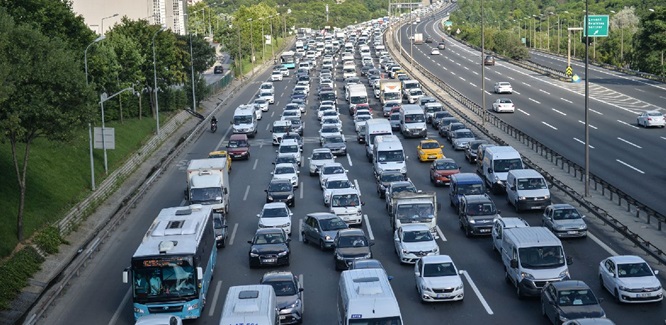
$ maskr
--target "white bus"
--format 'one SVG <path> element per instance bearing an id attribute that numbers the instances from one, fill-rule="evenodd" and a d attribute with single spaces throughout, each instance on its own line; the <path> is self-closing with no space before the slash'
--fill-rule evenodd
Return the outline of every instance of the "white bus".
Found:
<path id="1" fill-rule="evenodd" d="M 282 53 L 281 58 L 281 64 L 286 68 L 290 69 L 294 69 L 295 67 L 295 53 L 292 51 L 286 51 Z"/>
<path id="2" fill-rule="evenodd" d="M 356 269 L 342 272 L 340 277 L 337 301 L 338 317 L 338 325 L 345 325 L 360 324 L 369 325 L 402 325 L 402 320 L 399 306 L 391 287 L 386 272 L 382 269 Z"/>
<path id="3" fill-rule="evenodd" d="M 203 309 L 216 261 L 217 253 L 214 229 L 212 206 L 193 205 L 184 207 L 166 208 L 162 210 L 149 228 L 131 260 L 131 266 L 123 272 L 123 282 L 131 284 L 135 319 L 152 314 L 171 314 L 184 319 L 192 319 L 199 318 Z"/>

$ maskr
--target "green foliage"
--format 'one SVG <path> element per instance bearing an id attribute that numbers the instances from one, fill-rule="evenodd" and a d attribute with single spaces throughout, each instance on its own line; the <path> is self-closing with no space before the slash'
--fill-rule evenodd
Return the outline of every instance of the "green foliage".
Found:
<path id="1" fill-rule="evenodd" d="M 659 7 L 641 22 L 641 27 L 634 41 L 635 52 L 633 56 L 633 60 L 637 69 L 654 73 L 662 76 L 666 76 L 666 67 L 664 63 L 666 47 L 666 7 Z"/>
<path id="2" fill-rule="evenodd" d="M 48 254 L 53 254 L 58 253 L 60 244 L 66 243 L 66 241 L 62 238 L 60 234 L 59 229 L 53 226 L 48 226 L 37 234 L 35 237 L 35 243 L 39 248 L 39 249 Z"/>
<path id="3" fill-rule="evenodd" d="M 39 254 L 33 247 L 29 246 L 19 251 L 2 265 L 0 265 L 0 309 L 5 310 L 9 308 L 9 304 L 24 287 L 28 285 L 28 281 L 31 275 L 38 271 L 44 259 Z"/>

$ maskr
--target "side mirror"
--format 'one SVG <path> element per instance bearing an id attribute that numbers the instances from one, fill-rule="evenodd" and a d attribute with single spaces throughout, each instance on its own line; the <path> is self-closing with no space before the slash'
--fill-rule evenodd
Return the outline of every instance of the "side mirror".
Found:
<path id="1" fill-rule="evenodd" d="M 566 260 L 567 265 L 570 265 L 574 263 L 573 261 L 573 257 L 569 256 L 568 257 L 567 255 Z"/>
<path id="2" fill-rule="evenodd" d="M 653 272 L 656 276 L 657 275 L 659 274 L 659 270 L 653 270 Z"/>
<path id="3" fill-rule="evenodd" d="M 226 188 L 223 189 L 223 194 L 226 194 L 224 195 L 228 194 L 228 189 Z"/>
<path id="4" fill-rule="evenodd" d="M 255 216 L 260 217 L 261 217 L 261 214 L 258 214 Z"/>
<path id="5" fill-rule="evenodd" d="M 229 121 L 230 124 L 233 125 L 233 121 Z"/>
<path id="6" fill-rule="evenodd" d="M 263 191 L 267 193 L 269 191 L 266 189 Z"/>
<path id="7" fill-rule="evenodd" d="M 497 211 L 497 214 L 501 214 L 501 210 L 497 209 L 499 210 L 495 210 Z"/>
<path id="8" fill-rule="evenodd" d="M 395 278 L 393 276 L 389 276 L 387 277 L 389 281 L 393 280 Z"/>
<path id="9" fill-rule="evenodd" d="M 302 292 L 304 291 L 304 288 L 298 288 L 300 289 L 297 291 Z"/>
<path id="10" fill-rule="evenodd" d="M 513 191 L 515 191 L 516 187 L 515 189 L 515 186 L 509 186 L 509 189 Z"/>
<path id="11" fill-rule="evenodd" d="M 198 267 L 196 268 L 197 272 L 197 277 L 198 279 L 202 279 L 203 277 L 203 269 L 202 267 Z"/>
<path id="12" fill-rule="evenodd" d="M 369 246 L 374 246 L 375 244 L 375 242 L 371 242 L 370 241 Z"/>
<path id="13" fill-rule="evenodd" d="M 129 270 L 128 268 L 124 270 L 122 274 L 122 279 L 123 283 L 129 283 Z"/>
<path id="14" fill-rule="evenodd" d="M 364 206 L 365 204 L 365 202 L 363 201 L 361 201 L 361 205 Z"/>
<path id="15" fill-rule="evenodd" d="M 518 267 L 518 261 L 516 259 L 512 259 L 511 261 L 510 259 L 510 267 L 514 269 Z"/>
<path id="16" fill-rule="evenodd" d="M 493 172 L 492 168 L 488 168 L 487 171 L 489 174 L 492 174 Z"/>
<path id="17" fill-rule="evenodd" d="M 247 242 L 248 244 L 252 244 L 252 240 L 248 240 Z"/>

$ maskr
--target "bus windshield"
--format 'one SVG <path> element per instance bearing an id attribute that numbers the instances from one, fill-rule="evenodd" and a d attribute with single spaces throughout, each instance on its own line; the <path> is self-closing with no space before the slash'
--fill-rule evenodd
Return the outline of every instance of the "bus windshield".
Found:
<path id="1" fill-rule="evenodd" d="M 133 260 L 133 290 L 135 301 L 150 300 L 160 301 L 169 300 L 177 300 L 184 297 L 197 295 L 196 274 L 191 258 L 187 257 L 172 257 L 163 258 L 159 257 L 139 260 Z"/>

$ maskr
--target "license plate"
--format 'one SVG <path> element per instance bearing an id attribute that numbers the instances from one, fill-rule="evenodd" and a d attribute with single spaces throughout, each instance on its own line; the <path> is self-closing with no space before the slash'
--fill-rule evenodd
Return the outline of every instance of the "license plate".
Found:
<path id="1" fill-rule="evenodd" d="M 480 232 L 486 233 L 484 232 L 490 232 L 490 229 L 480 229 Z"/>
<path id="2" fill-rule="evenodd" d="M 276 261 L 276 259 L 262 259 L 262 263 L 275 263 Z"/>
<path id="3" fill-rule="evenodd" d="M 566 233 L 571 234 L 576 234 L 579 232 L 575 231 L 569 231 Z"/>
<path id="4" fill-rule="evenodd" d="M 437 294 L 437 298 L 445 298 L 448 296 L 445 294 Z"/>
<path id="5" fill-rule="evenodd" d="M 427 157 L 430 159 L 433 159 L 437 157 L 433 155 L 431 155 Z"/>
<path id="6" fill-rule="evenodd" d="M 648 293 L 640 293 L 642 294 L 637 294 L 637 297 L 646 298 L 644 297 L 648 297 L 652 296 Z"/>
<path id="7" fill-rule="evenodd" d="M 279 316 L 280 321 L 281 320 L 285 320 L 286 318 L 286 316 L 281 316 L 283 315 Z"/>
<path id="8" fill-rule="evenodd" d="M 541 207 L 539 206 L 532 206 L 531 209 L 536 210 L 541 209 Z"/>

